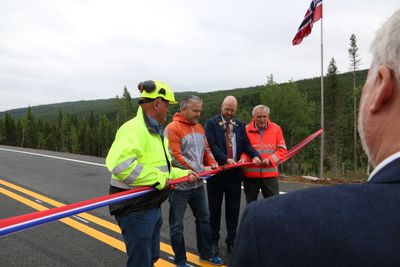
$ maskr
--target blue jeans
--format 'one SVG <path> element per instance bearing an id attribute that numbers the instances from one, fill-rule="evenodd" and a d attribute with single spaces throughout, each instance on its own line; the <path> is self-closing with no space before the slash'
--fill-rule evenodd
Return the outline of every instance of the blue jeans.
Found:
<path id="1" fill-rule="evenodd" d="M 120 228 L 121 228 L 124 241 L 126 246 L 128 258 L 127 267 L 151 267 L 158 260 L 160 252 L 160 231 L 162 223 L 161 211 L 159 207 L 153 208 L 139 212 L 133 212 L 126 216 L 115 216 Z"/>
<path id="2" fill-rule="evenodd" d="M 197 247 L 200 258 L 207 259 L 212 258 L 212 253 L 211 232 L 209 222 L 209 214 L 204 187 L 202 186 L 198 188 L 189 190 L 178 190 L 170 191 L 169 197 L 170 207 L 169 218 L 171 243 L 175 256 L 174 262 L 177 264 L 181 264 L 186 262 L 186 256 L 185 243 L 183 234 L 184 230 L 183 220 L 187 204 L 189 204 L 195 218 L 197 243 Z"/>

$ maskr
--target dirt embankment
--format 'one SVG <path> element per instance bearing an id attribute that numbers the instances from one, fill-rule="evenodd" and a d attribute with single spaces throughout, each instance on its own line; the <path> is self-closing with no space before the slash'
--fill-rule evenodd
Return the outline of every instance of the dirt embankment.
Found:
<path id="1" fill-rule="evenodd" d="M 330 178 L 320 179 L 316 177 L 304 176 L 281 176 L 278 178 L 282 181 L 293 182 L 305 183 L 310 184 L 328 185 L 347 184 L 357 184 L 366 182 L 366 179 L 358 179 L 338 178 Z"/>

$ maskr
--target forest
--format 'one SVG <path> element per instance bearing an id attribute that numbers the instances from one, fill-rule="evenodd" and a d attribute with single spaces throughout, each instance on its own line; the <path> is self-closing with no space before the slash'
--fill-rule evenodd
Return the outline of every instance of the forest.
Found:
<path id="1" fill-rule="evenodd" d="M 111 99 L 74 102 L 26 108 L 2 113 L 0 121 L 0 144 L 5 145 L 42 149 L 105 157 L 114 138 L 117 128 L 135 115 L 139 100 L 132 98 L 125 86 L 121 97 Z M 255 105 L 264 104 L 270 107 L 271 111 L 270 119 L 282 127 L 288 148 L 292 147 L 306 137 L 320 128 L 320 77 L 316 78 L 278 84 L 273 81 L 273 77 L 269 74 L 267 84 L 254 87 L 203 93 L 191 92 L 177 93 L 177 100 L 190 93 L 203 98 L 203 109 L 200 121 L 203 125 L 206 119 L 219 113 L 219 108 L 224 96 L 233 95 L 237 97 L 239 105 L 236 117 L 247 123 L 251 120 L 251 110 Z M 357 91 L 353 92 L 352 72 L 339 74 L 334 69 L 334 61 L 330 65 L 331 70 L 324 79 L 325 83 L 324 90 L 325 97 L 324 106 L 325 128 L 325 172 L 332 177 L 343 176 L 349 172 L 366 172 L 368 162 L 361 148 L 359 140 L 355 145 L 353 138 L 354 123 L 353 108 L 353 97 L 358 105 L 362 84 L 367 74 L 366 70 L 356 71 Z M 320 140 L 316 139 L 289 161 L 285 163 L 282 169 L 285 174 L 308 175 L 318 175 L 320 152 Z M 172 105 L 170 109 L 168 121 L 170 121 L 173 114 L 179 110 L 179 105 Z M 354 161 L 354 147 L 357 153 L 357 162 Z"/>

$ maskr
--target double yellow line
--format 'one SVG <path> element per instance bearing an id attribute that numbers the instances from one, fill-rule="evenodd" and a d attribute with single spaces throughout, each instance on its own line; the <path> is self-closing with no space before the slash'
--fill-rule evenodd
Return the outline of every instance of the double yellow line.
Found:
<path id="1" fill-rule="evenodd" d="M 126 248 L 124 242 L 86 225 L 69 218 L 59 219 L 63 223 L 96 239 L 108 245 L 126 253 Z M 41 201 L 49 204 L 55 207 L 65 206 L 65 204 L 21 187 L 6 181 L 0 179 L 0 184 L 14 190 L 30 196 Z M 28 206 L 29 206 L 38 211 L 47 210 L 48 208 L 33 201 L 25 197 L 15 193 L 0 186 L 0 193 L 1 193 Z M 87 213 L 79 213 L 78 216 L 117 233 L 121 233 L 120 228 L 115 224 Z M 186 254 L 188 261 L 197 265 L 211 267 L 211 264 L 200 262 L 197 255 L 187 252 Z M 160 249 L 164 252 L 173 255 L 173 251 L 170 245 L 162 242 L 160 244 Z M 159 259 L 156 264 L 156 266 L 161 267 L 175 266 L 175 265 L 163 259 Z"/>

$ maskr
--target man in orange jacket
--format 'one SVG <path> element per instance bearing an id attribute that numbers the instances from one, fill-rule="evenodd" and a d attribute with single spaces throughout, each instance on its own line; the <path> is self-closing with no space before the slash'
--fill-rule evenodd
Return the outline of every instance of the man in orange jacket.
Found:
<path id="1" fill-rule="evenodd" d="M 280 126 L 270 121 L 269 117 L 270 109 L 264 105 L 258 105 L 253 108 L 252 115 L 252 120 L 246 127 L 246 132 L 252 146 L 262 156 L 262 166 L 257 166 L 253 165 L 243 169 L 244 178 L 243 182 L 247 205 L 252 201 L 256 201 L 260 190 L 261 189 L 264 198 L 279 194 L 278 174 L 278 164 L 285 156 L 287 152 L 285 141 Z M 243 154 L 240 161 L 250 161 L 247 155 Z"/>
<path id="2" fill-rule="evenodd" d="M 175 190 L 169 192 L 170 211 L 169 213 L 170 235 L 171 243 L 175 256 L 174 261 L 177 266 L 185 267 L 187 259 L 186 254 L 184 236 L 184 215 L 188 203 L 195 217 L 197 242 L 200 259 L 213 265 L 223 265 L 223 260 L 216 255 L 213 255 L 210 225 L 209 221 L 210 217 L 205 193 L 203 180 L 199 180 L 187 182 L 176 185 Z M 172 157 L 172 165 L 179 168 L 192 170 L 198 172 L 209 171 L 218 167 L 218 165 L 213 156 L 208 145 L 203 127 L 198 122 L 202 109 L 202 102 L 199 97 L 193 95 L 182 98 L 180 112 L 174 114 L 173 120 L 166 128 L 164 132 L 169 141 L 169 147 Z"/>

